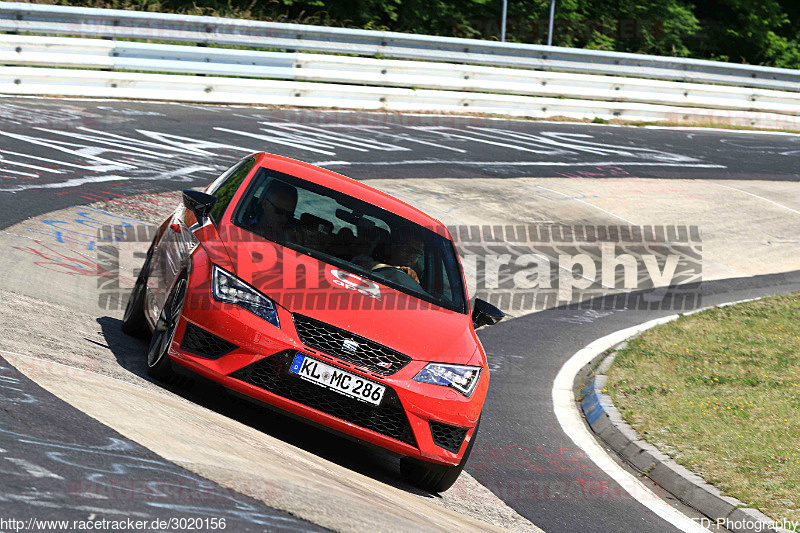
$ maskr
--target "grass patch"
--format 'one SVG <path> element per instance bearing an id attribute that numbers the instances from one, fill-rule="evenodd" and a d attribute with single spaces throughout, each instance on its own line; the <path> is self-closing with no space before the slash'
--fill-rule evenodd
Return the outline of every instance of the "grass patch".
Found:
<path id="1" fill-rule="evenodd" d="M 623 416 L 645 439 L 718 488 L 775 519 L 800 520 L 800 313 L 800 292 L 738 305 L 713 309 L 679 319 L 646 332 L 618 354 L 608 374 L 608 391 Z"/>

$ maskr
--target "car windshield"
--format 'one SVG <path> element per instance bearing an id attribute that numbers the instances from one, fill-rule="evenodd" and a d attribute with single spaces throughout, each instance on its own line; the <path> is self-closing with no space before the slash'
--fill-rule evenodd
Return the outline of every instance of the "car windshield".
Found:
<path id="1" fill-rule="evenodd" d="M 447 309 L 466 314 L 463 279 L 453 242 L 431 230 L 369 203 L 308 181 L 262 167 L 244 194 L 233 216 L 234 224 L 267 239 L 333 265 Z"/>

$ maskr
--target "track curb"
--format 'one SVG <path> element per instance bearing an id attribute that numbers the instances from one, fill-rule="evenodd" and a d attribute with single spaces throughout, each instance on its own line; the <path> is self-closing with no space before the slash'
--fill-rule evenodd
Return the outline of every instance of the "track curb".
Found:
<path id="1" fill-rule="evenodd" d="M 675 314 L 643 324 L 635 329 L 635 333 L 625 340 L 608 349 L 603 349 L 603 342 L 595 341 L 597 354 L 576 375 L 572 386 L 581 411 L 587 423 L 596 436 L 612 449 L 627 463 L 643 476 L 649 478 L 680 501 L 702 513 L 715 523 L 722 522 L 727 529 L 736 533 L 759 533 L 767 531 L 779 533 L 791 533 L 787 528 L 769 527 L 777 521 L 733 497 L 726 496 L 719 490 L 669 457 L 641 438 L 633 428 L 625 422 L 609 396 L 603 392 L 607 382 L 606 373 L 613 362 L 617 352 L 625 348 L 629 340 L 654 327 L 676 320 L 683 315 Z M 724 305 L 731 305 L 752 300 L 745 300 Z M 699 312 L 710 308 L 704 308 L 687 314 Z"/>

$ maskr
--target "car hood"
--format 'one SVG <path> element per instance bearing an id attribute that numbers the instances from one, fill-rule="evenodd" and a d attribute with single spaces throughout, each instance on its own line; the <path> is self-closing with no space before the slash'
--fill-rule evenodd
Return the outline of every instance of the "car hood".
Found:
<path id="1" fill-rule="evenodd" d="M 310 317 L 389 347 L 416 360 L 457 364 L 471 364 L 479 344 L 471 325 L 471 316 L 443 308 L 354 274 L 337 267 L 274 244 L 252 247 L 251 253 L 243 253 L 241 248 L 231 256 L 237 276 L 290 312 Z"/>

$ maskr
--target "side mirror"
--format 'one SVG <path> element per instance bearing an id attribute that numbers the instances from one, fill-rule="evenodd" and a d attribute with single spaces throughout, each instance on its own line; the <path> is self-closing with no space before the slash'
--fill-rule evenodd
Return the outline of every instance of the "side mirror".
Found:
<path id="1" fill-rule="evenodd" d="M 189 190 L 183 190 L 183 205 L 194 214 L 198 222 L 202 224 L 207 217 L 212 207 L 216 201 L 216 197 L 199 191 Z"/>
<path id="2" fill-rule="evenodd" d="M 476 298 L 474 303 L 472 315 L 473 325 L 475 329 L 488 325 L 495 325 L 506 316 L 506 314 L 491 304 L 481 299 Z"/>

